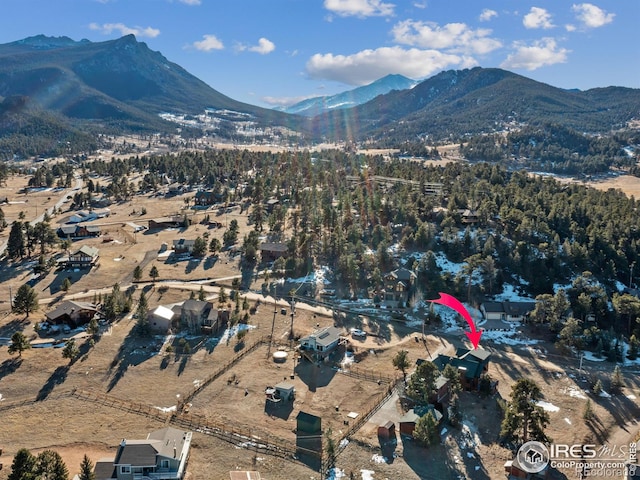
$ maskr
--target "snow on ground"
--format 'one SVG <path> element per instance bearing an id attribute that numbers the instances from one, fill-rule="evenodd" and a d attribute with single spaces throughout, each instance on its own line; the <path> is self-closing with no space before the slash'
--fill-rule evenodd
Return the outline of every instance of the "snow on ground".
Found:
<path id="1" fill-rule="evenodd" d="M 564 419 L 566 423 L 569 423 L 567 424 L 572 425 L 572 423 L 570 419 L 566 417 Z"/>
<path id="2" fill-rule="evenodd" d="M 0 394 L 0 402 L 5 400 L 2 394 Z"/>
<path id="3" fill-rule="evenodd" d="M 352 352 L 346 351 L 344 356 L 340 363 L 341 367 L 344 368 L 354 363 L 354 357 Z"/>
<path id="4" fill-rule="evenodd" d="M 523 296 L 519 294 L 514 286 L 510 284 L 505 284 L 503 287 L 503 292 L 500 294 L 494 296 L 495 301 L 510 301 L 514 302 L 521 301 L 534 301 L 536 300 L 529 297 Z"/>
<path id="5" fill-rule="evenodd" d="M 574 387 L 569 387 L 568 392 L 569 396 L 580 399 L 587 399 L 587 397 L 584 392 L 584 391 L 578 388 Z"/>
<path id="6" fill-rule="evenodd" d="M 372 461 L 377 464 L 384 463 L 388 463 L 388 459 L 378 454 L 374 454 L 372 457 Z"/>
<path id="7" fill-rule="evenodd" d="M 478 430 L 476 426 L 472 423 L 464 420 L 461 429 L 461 436 L 460 440 L 458 444 L 462 449 L 474 449 L 481 445 L 482 443 L 478 434 Z"/>
<path id="8" fill-rule="evenodd" d="M 592 352 L 586 351 L 582 353 L 585 360 L 594 361 L 601 362 L 599 361 L 603 361 L 606 359 L 604 357 L 602 358 L 595 356 L 596 355 Z"/>
<path id="9" fill-rule="evenodd" d="M 326 480 L 334 480 L 342 478 L 346 478 L 346 475 L 343 470 L 339 469 L 338 467 L 330 469 L 327 475 Z"/>
<path id="10" fill-rule="evenodd" d="M 177 410 L 177 406 L 175 404 L 174 406 L 166 407 L 160 407 L 156 406 L 155 408 L 163 412 L 164 413 L 174 412 Z"/>
<path id="11" fill-rule="evenodd" d="M 602 390 L 599 395 L 600 397 L 605 398 L 611 398 L 611 394 L 603 390 Z"/>
<path id="12" fill-rule="evenodd" d="M 490 340 L 499 344 L 505 344 L 514 346 L 521 345 L 532 345 L 540 342 L 538 340 L 525 337 L 521 331 L 519 331 L 514 329 L 506 332 L 500 331 L 484 331 L 480 340 Z"/>
<path id="13" fill-rule="evenodd" d="M 374 478 L 373 476 L 375 472 L 370 470 L 366 470 L 362 469 L 363 470 L 360 470 L 362 478 L 362 480 L 374 480 Z"/>
<path id="14" fill-rule="evenodd" d="M 324 266 L 319 268 L 314 271 L 303 277 L 295 278 L 288 278 L 287 281 L 293 283 L 307 283 L 330 284 L 329 280 L 326 278 L 330 271 L 328 267 Z"/>
<path id="15" fill-rule="evenodd" d="M 440 269 L 444 272 L 448 272 L 455 276 L 460 274 L 465 264 L 463 263 L 455 263 L 450 261 L 443 252 L 435 252 L 434 256 L 435 256 L 436 263 Z"/>
<path id="16" fill-rule="evenodd" d="M 548 412 L 557 412 L 561 409 L 560 408 L 548 402 L 542 401 L 538 401 L 537 400 L 536 405 L 540 407 L 544 410 Z"/>
<path id="17" fill-rule="evenodd" d="M 626 398 L 630 399 L 631 400 L 635 400 L 636 398 L 636 396 L 632 394 L 628 394 L 627 396 L 626 394 Z M 2 399 L 2 395 L 0 395 L 0 402 Z"/>
<path id="18" fill-rule="evenodd" d="M 254 325 L 238 324 L 234 326 L 225 330 L 223 334 L 219 339 L 219 343 L 227 342 L 241 330 L 248 330 L 256 328 Z"/>

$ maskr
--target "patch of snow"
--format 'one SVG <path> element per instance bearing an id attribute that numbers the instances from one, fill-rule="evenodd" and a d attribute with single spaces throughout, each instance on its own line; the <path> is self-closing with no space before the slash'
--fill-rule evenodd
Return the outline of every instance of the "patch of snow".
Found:
<path id="1" fill-rule="evenodd" d="M 587 397 L 582 390 L 575 387 L 569 387 L 568 392 L 569 396 L 576 398 L 583 399 L 587 399 Z"/>
<path id="2" fill-rule="evenodd" d="M 548 402 L 543 401 L 540 401 L 536 402 L 536 405 L 541 407 L 544 410 L 548 412 L 557 412 L 561 409 L 560 408 Z"/>
<path id="3" fill-rule="evenodd" d="M 467 457 L 471 459 L 471 458 L 475 458 L 475 455 L 471 452 L 466 452 Z"/>
<path id="4" fill-rule="evenodd" d="M 374 478 L 373 476 L 375 472 L 370 470 L 366 470 L 362 469 L 364 470 L 360 470 L 362 480 L 374 480 Z"/>
<path id="5" fill-rule="evenodd" d="M 234 326 L 225 330 L 223 334 L 219 340 L 219 342 L 226 342 L 228 341 L 241 330 L 248 330 L 257 328 L 253 325 L 242 324 L 238 324 Z"/>
<path id="6" fill-rule="evenodd" d="M 463 421 L 463 424 L 461 428 L 461 438 L 458 444 L 459 444 L 460 448 L 466 449 L 464 448 L 474 449 L 481 445 L 482 443 L 478 434 L 477 427 L 473 424 L 467 421 Z"/>
<path id="7" fill-rule="evenodd" d="M 342 449 L 346 447 L 349 443 L 349 440 L 345 438 L 344 439 L 343 438 L 339 444 L 339 448 Z"/>
<path id="8" fill-rule="evenodd" d="M 445 426 L 441 431 L 440 434 L 442 436 L 446 434 L 448 430 L 447 429 Z"/>
<path id="9" fill-rule="evenodd" d="M 567 424 L 572 425 L 572 423 L 570 419 L 566 417 L 564 419 L 566 423 L 569 423 Z"/>
<path id="10" fill-rule="evenodd" d="M 539 342 L 539 340 L 527 338 L 521 331 L 513 330 L 505 332 L 496 330 L 484 331 L 480 340 L 493 340 L 495 343 L 504 344 L 515 346 L 520 345 L 532 345 Z"/>
<path id="11" fill-rule="evenodd" d="M 600 362 L 605 360 L 605 358 L 602 358 L 595 356 L 596 355 L 592 352 L 585 351 L 584 353 L 583 351 L 583 357 L 585 360 L 594 361 Z"/>
<path id="12" fill-rule="evenodd" d="M 0 394 L 0 402 L 5 400 L 2 394 Z"/>
<path id="13" fill-rule="evenodd" d="M 378 464 L 383 463 L 388 463 L 388 459 L 378 454 L 374 454 L 372 458 L 372 460 L 373 462 Z"/>
<path id="14" fill-rule="evenodd" d="M 510 284 L 505 284 L 503 288 L 503 292 L 500 294 L 494 296 L 495 301 L 510 301 L 514 302 L 521 301 L 528 301 L 535 302 L 535 299 L 525 296 L 520 295 L 516 290 L 514 286 Z"/>
<path id="15" fill-rule="evenodd" d="M 160 407 L 156 406 L 155 408 L 163 412 L 164 413 L 174 412 L 177 410 L 177 406 L 175 404 L 174 406 L 168 407 Z"/>
<path id="16" fill-rule="evenodd" d="M 599 395 L 600 397 L 605 398 L 611 398 L 611 394 L 603 390 L 602 390 Z"/>
<path id="17" fill-rule="evenodd" d="M 632 394 L 628 394 L 627 396 L 626 394 L 626 398 L 630 399 L 631 400 L 635 400 L 636 398 L 636 396 Z M 2 399 L 2 395 L 0 395 L 0 402 Z"/>
<path id="18" fill-rule="evenodd" d="M 340 468 L 335 467 L 335 468 L 330 469 L 326 478 L 326 480 L 335 480 L 340 478 L 344 478 L 347 476 L 346 475 L 343 470 L 338 469 Z"/>
<path id="19" fill-rule="evenodd" d="M 287 279 L 288 282 L 295 283 L 312 283 L 327 284 L 331 283 L 325 278 L 330 271 L 328 267 L 324 266 L 314 271 L 303 277 L 295 278 L 291 278 Z"/>
<path id="20" fill-rule="evenodd" d="M 433 255 L 435 256 L 436 263 L 440 269 L 444 272 L 448 272 L 455 276 L 460 274 L 465 264 L 463 263 L 455 263 L 450 261 L 443 252 L 437 252 Z"/>
<path id="21" fill-rule="evenodd" d="M 354 356 L 352 352 L 346 351 L 344 357 L 340 363 L 343 368 L 347 366 L 352 365 L 354 362 Z"/>

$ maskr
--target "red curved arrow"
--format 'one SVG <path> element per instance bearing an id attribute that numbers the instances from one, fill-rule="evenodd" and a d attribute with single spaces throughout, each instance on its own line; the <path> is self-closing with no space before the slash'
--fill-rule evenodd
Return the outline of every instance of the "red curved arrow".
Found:
<path id="1" fill-rule="evenodd" d="M 449 307 L 461 315 L 466 321 L 472 331 L 465 333 L 473 345 L 474 349 L 477 349 L 483 331 L 476 331 L 475 325 L 471 316 L 462 303 L 454 297 L 445 293 L 439 292 L 440 298 L 428 301 Z"/>

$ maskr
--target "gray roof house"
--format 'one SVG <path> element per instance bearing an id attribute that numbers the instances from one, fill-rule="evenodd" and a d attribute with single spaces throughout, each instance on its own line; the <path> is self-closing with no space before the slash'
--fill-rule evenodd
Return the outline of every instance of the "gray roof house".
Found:
<path id="1" fill-rule="evenodd" d="M 307 352 L 310 353 L 318 359 L 325 357 L 335 350 L 339 343 L 342 330 L 333 326 L 329 326 L 315 331 L 311 334 L 299 340 L 300 348 L 303 353 Z"/>
<path id="2" fill-rule="evenodd" d="M 132 440 L 122 439 L 114 459 L 102 459 L 97 462 L 95 468 L 96 480 L 116 479 L 121 480 L 179 480 L 184 478 L 192 436 L 191 432 L 168 427 L 149 433 L 145 440 Z"/>

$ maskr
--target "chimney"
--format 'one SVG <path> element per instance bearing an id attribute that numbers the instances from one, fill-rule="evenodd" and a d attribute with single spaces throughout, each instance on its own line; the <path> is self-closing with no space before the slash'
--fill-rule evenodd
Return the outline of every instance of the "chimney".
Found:
<path id="1" fill-rule="evenodd" d="M 121 447 L 125 447 L 126 445 L 126 439 L 123 438 L 120 444 Z"/>

